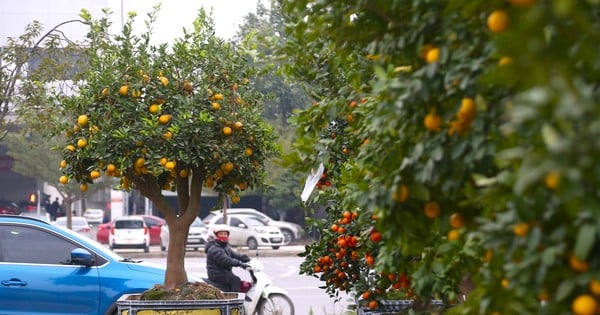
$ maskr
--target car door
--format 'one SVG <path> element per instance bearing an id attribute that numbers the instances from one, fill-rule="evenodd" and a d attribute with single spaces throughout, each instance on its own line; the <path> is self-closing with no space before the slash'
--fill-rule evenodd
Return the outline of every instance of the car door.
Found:
<path id="1" fill-rule="evenodd" d="M 245 226 L 241 220 L 236 217 L 230 216 L 228 218 L 231 232 L 230 233 L 230 244 L 236 246 L 242 246 L 246 245 L 247 234 L 247 230 L 239 225 Z"/>
<path id="2" fill-rule="evenodd" d="M 0 315 L 9 314 L 13 315 L 26 314 L 97 314 L 99 309 L 99 286 L 98 271 L 95 266 L 87 267 L 69 264 L 71 251 L 81 246 L 48 231 L 31 226 L 19 225 L 0 225 Z"/>

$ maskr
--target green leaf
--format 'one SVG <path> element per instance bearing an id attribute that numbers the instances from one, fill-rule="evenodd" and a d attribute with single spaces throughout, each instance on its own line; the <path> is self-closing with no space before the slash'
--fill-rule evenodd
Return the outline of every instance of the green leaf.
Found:
<path id="1" fill-rule="evenodd" d="M 580 228 L 576 238 L 574 250 L 574 254 L 580 259 L 585 259 L 589 254 L 596 241 L 596 237 L 597 231 L 595 226 L 590 224 L 586 224 Z"/>

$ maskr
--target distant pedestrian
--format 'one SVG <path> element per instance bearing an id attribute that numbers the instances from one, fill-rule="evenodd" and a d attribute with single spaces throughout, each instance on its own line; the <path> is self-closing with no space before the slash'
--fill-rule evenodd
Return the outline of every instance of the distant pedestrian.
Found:
<path id="1" fill-rule="evenodd" d="M 58 198 L 56 198 L 52 203 L 47 206 L 47 212 L 49 213 L 51 222 L 52 221 L 55 221 L 60 207 L 58 200 Z"/>

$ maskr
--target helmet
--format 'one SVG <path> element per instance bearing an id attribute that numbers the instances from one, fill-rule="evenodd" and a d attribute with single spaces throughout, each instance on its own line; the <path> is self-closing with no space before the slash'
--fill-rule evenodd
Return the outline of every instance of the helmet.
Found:
<path id="1" fill-rule="evenodd" d="M 224 224 L 218 224 L 213 227 L 213 233 L 216 240 L 224 243 L 228 242 L 229 238 L 230 231 L 228 226 Z M 218 234 L 220 232 L 227 232 L 227 236 L 223 236 L 219 237 Z"/>

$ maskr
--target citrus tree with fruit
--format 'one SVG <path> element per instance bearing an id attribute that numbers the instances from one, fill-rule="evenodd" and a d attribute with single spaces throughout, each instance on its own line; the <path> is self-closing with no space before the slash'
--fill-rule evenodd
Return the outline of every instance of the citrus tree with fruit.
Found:
<path id="1" fill-rule="evenodd" d="M 598 187 L 595 140 L 600 111 L 597 84 L 600 67 L 593 52 L 600 33 L 599 6 L 592 1 L 429 1 L 377 2 L 359 0 L 348 2 L 284 1 L 282 8 L 289 26 L 287 44 L 279 53 L 294 61 L 289 69 L 308 83 L 316 102 L 293 118 L 299 129 L 296 153 L 289 157 L 304 171 L 323 163 L 326 170 L 307 206 L 326 209 L 327 219 L 311 223 L 323 230 L 320 241 L 307 247 L 301 272 L 317 276 L 325 282 L 324 288 L 334 296 L 345 289 L 358 297 L 360 305 L 377 309 L 379 301 L 395 296 L 413 299 L 423 306 L 433 299 L 442 299 L 456 314 L 556 314 L 560 313 L 593 314 L 597 312 L 600 225 L 598 219 L 598 203 L 592 192 Z"/>
<path id="2" fill-rule="evenodd" d="M 273 131 L 260 117 L 261 95 L 255 92 L 250 80 L 254 72 L 249 52 L 242 46 L 236 47 L 215 36 L 211 18 L 202 9 L 190 29 L 170 44 L 154 44 L 150 27 L 159 11 L 155 10 L 149 16 L 148 29 L 137 36 L 132 27 L 135 14 L 130 14 L 120 34 L 112 36 L 109 31 L 110 23 L 108 17 L 96 20 L 83 10 L 81 16 L 90 26 L 85 51 L 88 67 L 73 94 L 62 98 L 61 117 L 56 121 L 57 131 L 64 134 L 63 159 L 61 183 L 79 182 L 82 190 L 86 189 L 101 177 L 115 177 L 119 182 L 118 188 L 126 190 L 135 189 L 151 201 L 164 217 L 169 227 L 170 241 L 167 257 L 167 271 L 164 284 L 168 289 L 187 281 L 184 265 L 185 245 L 190 225 L 199 214 L 201 195 L 204 187 L 212 189 L 235 203 L 239 201 L 240 192 L 262 184 L 265 161 L 276 153 Z M 178 208 L 174 208 L 165 200 L 164 191 L 177 192 Z"/>

